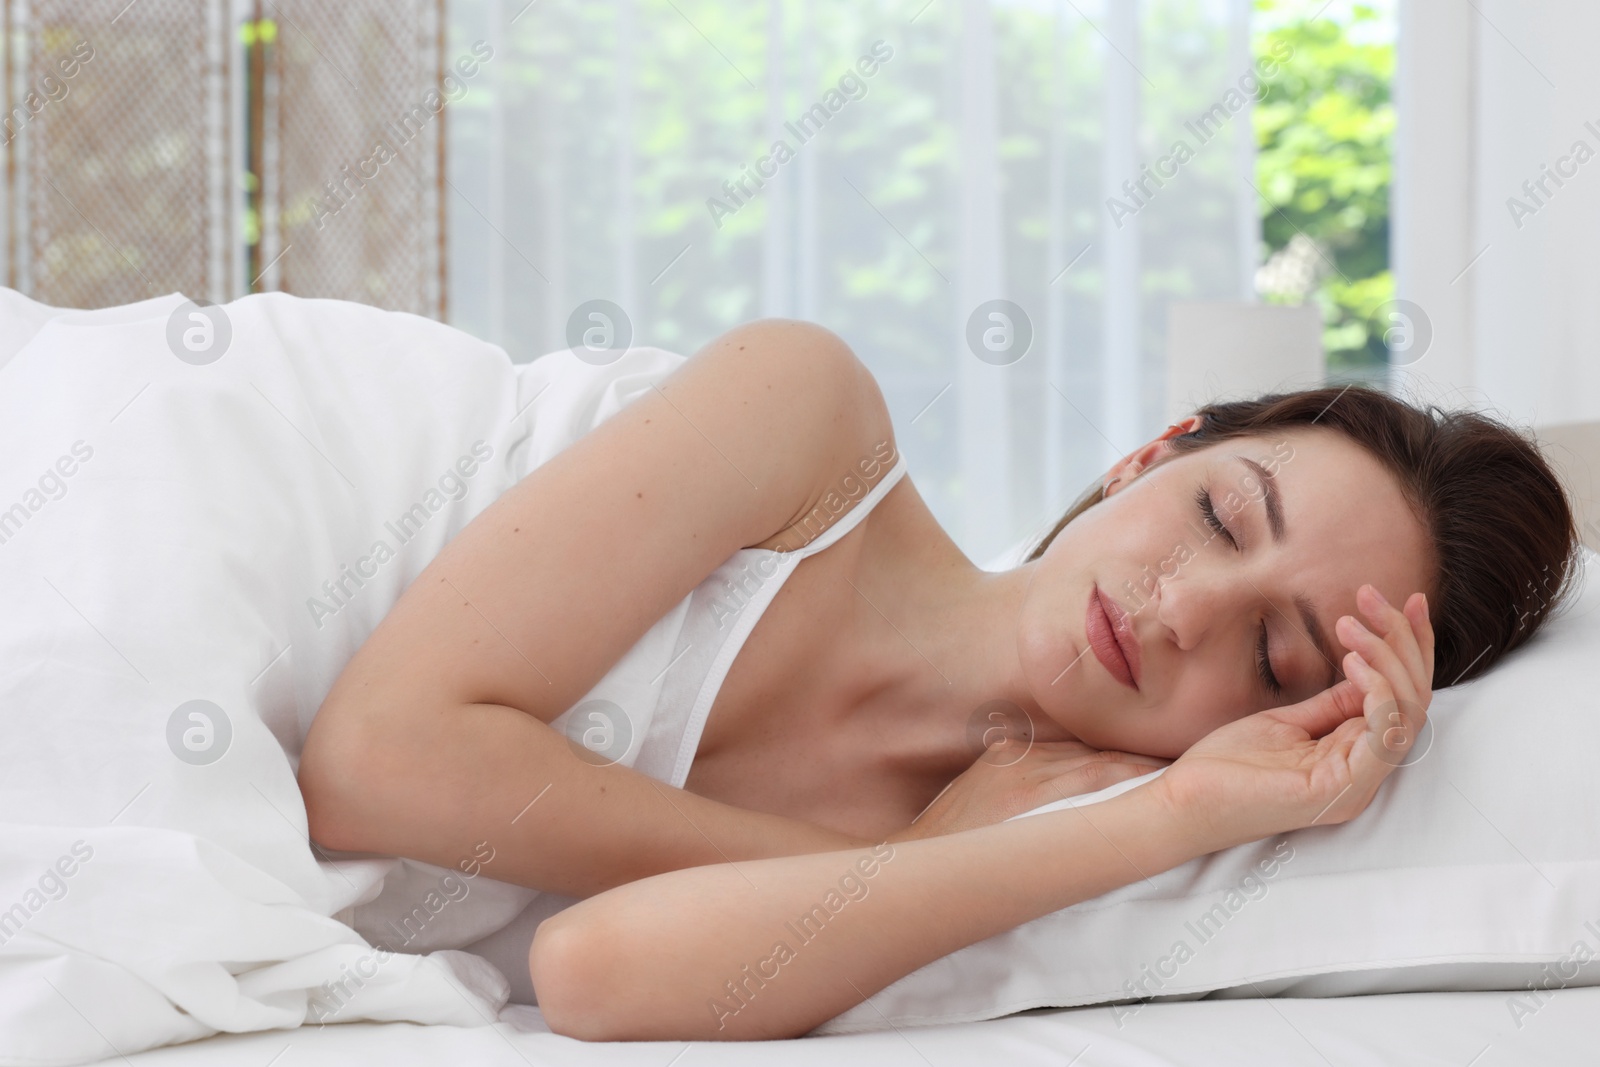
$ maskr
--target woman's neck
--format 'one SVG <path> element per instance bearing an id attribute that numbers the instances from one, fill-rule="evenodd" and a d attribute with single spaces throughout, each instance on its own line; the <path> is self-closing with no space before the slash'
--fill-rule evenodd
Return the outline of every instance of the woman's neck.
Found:
<path id="1" fill-rule="evenodd" d="M 1001 729 L 1019 737 L 1030 728 L 1036 741 L 1068 740 L 1072 736 L 1043 714 L 1024 683 L 1017 647 L 1018 618 L 1034 568 L 1031 564 L 996 574 L 976 567 L 941 528 L 909 480 L 874 508 L 853 579 L 857 609 L 829 642 L 822 671 L 840 697 L 831 703 L 867 730 L 880 757 L 880 772 L 943 784 L 970 766 Z"/>

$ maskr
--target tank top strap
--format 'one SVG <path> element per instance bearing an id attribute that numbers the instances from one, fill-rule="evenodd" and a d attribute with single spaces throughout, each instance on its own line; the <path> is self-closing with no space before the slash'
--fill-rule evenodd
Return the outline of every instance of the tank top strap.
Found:
<path id="1" fill-rule="evenodd" d="M 790 553 L 783 554 L 786 559 L 800 560 L 825 549 L 850 532 L 893 487 L 905 474 L 907 469 L 904 454 L 897 450 L 895 463 L 873 488 L 844 512 L 833 524 L 814 540 Z"/>

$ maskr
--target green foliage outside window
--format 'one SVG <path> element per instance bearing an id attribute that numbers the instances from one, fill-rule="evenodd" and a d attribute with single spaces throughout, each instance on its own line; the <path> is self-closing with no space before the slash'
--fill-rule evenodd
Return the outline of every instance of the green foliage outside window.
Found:
<path id="1" fill-rule="evenodd" d="M 1294 49 L 1255 107 L 1254 122 L 1258 148 L 1257 183 L 1260 190 L 1265 265 L 1257 281 L 1264 301 L 1297 304 L 1311 298 L 1322 307 L 1328 369 L 1331 377 L 1381 377 L 1387 356 L 1382 337 L 1369 329 L 1369 314 L 1394 295 L 1389 263 L 1389 195 L 1395 115 L 1389 92 L 1395 60 L 1393 38 L 1378 25 L 1388 14 L 1361 2 L 1319 18 L 1294 17 L 1285 10 L 1305 6 L 1273 0 L 1255 0 L 1258 29 L 1253 50 L 1261 57 L 1279 43 Z"/>

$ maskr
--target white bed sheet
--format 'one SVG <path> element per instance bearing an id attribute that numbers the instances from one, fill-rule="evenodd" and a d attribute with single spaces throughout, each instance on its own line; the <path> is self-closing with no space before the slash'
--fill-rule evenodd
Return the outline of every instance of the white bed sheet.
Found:
<path id="1" fill-rule="evenodd" d="M 944 1067 L 955 1064 L 997 1062 L 1024 1067 L 1171 1067 L 1206 1064 L 1324 1067 L 1355 1065 L 1450 1064 L 1465 1067 L 1583 1064 L 1600 1062 L 1600 1037 L 1592 1023 L 1600 1014 L 1600 987 L 1573 987 L 1546 992 L 1538 1009 L 1515 1018 L 1507 1003 L 1512 992 L 1458 992 L 1305 999 L 1283 998 L 1148 1003 L 1120 1023 L 1108 1006 L 1050 1009 L 981 1022 L 757 1043 L 705 1042 L 583 1043 L 548 1032 L 534 1007 L 516 1009 L 520 1029 L 506 1023 L 476 1028 L 400 1023 L 356 1023 L 221 1036 L 100 1062 L 136 1067 L 316 1067 L 368 1062 L 400 1067 L 460 1063 L 483 1067 L 736 1067 L 826 1063 L 833 1067 Z"/>

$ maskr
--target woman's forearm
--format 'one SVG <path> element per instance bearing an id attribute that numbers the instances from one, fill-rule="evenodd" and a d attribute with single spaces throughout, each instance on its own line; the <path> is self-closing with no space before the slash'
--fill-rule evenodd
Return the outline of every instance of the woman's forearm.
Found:
<path id="1" fill-rule="evenodd" d="M 590 898 L 543 922 L 529 954 L 532 977 L 546 1021 L 559 1033 L 590 1040 L 707 1039 L 766 1039 L 799 1036 L 932 960 L 1022 923 L 1177 866 L 1199 854 L 1156 781 L 1100 803 L 932 838 L 858 849 L 698 867 L 647 878 Z"/>
<path id="2" fill-rule="evenodd" d="M 429 709 L 422 699 L 395 696 L 382 715 L 325 706 L 308 737 L 299 774 L 313 839 L 331 849 L 405 856 L 452 868 L 476 858 L 490 878 L 582 898 L 662 872 L 714 863 L 866 846 L 864 838 L 774 814 L 746 810 L 667 785 L 621 764 L 598 766 L 584 759 L 562 733 L 518 710 L 489 704 Z"/>

